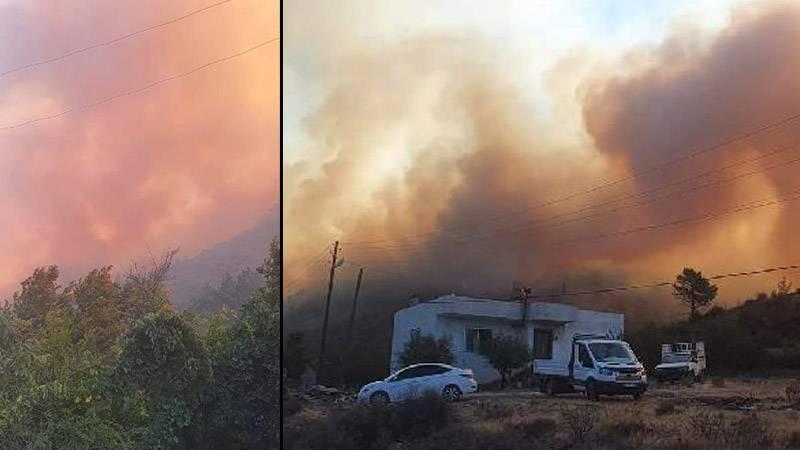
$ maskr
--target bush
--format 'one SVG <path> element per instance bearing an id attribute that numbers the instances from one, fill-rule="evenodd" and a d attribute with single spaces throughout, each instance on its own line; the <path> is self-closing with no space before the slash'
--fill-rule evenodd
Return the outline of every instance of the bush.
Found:
<path id="1" fill-rule="evenodd" d="M 441 337 L 437 339 L 432 335 L 427 335 L 413 334 L 410 340 L 406 342 L 403 352 L 399 355 L 399 361 L 402 366 L 406 366 L 418 363 L 439 363 L 452 364 L 454 361 L 454 357 L 451 351 L 451 342 L 449 338 L 445 337 Z"/>
<path id="2" fill-rule="evenodd" d="M 497 420 L 506 418 L 512 416 L 516 409 L 510 404 L 494 401 L 482 401 L 477 404 L 475 412 L 476 416 L 484 420 Z"/>
<path id="3" fill-rule="evenodd" d="M 786 447 L 791 448 L 800 448 L 800 431 L 791 431 L 786 437 Z"/>
<path id="4" fill-rule="evenodd" d="M 427 438 L 408 447 L 417 450 L 513 450 L 536 448 L 521 434 L 512 430 L 495 430 L 477 429 L 459 426 L 446 429 L 433 434 Z"/>
<path id="5" fill-rule="evenodd" d="M 535 418 L 535 419 L 523 421 L 516 425 L 515 428 L 523 434 L 527 439 L 539 439 L 554 434 L 557 429 L 557 424 L 554 420 L 547 418 Z"/>
<path id="6" fill-rule="evenodd" d="M 689 424 L 692 431 L 699 437 L 704 437 L 712 441 L 717 441 L 725 434 L 724 426 L 725 422 L 722 413 L 712 413 L 705 410 L 701 410 L 689 416 Z"/>
<path id="7" fill-rule="evenodd" d="M 767 424 L 759 415 L 753 413 L 733 422 L 727 427 L 726 442 L 730 448 L 745 449 L 768 448 L 772 441 Z"/>
<path id="8" fill-rule="evenodd" d="M 355 449 L 368 450 L 385 448 L 392 442 L 417 440 L 425 437 L 436 431 L 447 427 L 451 419 L 450 405 L 435 394 L 428 394 L 423 397 L 396 405 L 359 405 L 353 408 L 338 410 L 327 417 L 297 430 L 286 431 L 285 435 L 286 449 L 329 449 L 334 450 Z"/>
<path id="9" fill-rule="evenodd" d="M 285 396 L 282 403 L 283 409 L 283 413 L 284 417 L 290 417 L 302 411 L 304 404 L 303 400 L 294 396 Z"/>
<path id="10" fill-rule="evenodd" d="M 648 425 L 638 418 L 633 420 L 622 420 L 611 423 L 604 428 L 611 434 L 617 436 L 630 436 L 636 434 L 642 434 L 647 432 L 652 428 Z"/>
<path id="11" fill-rule="evenodd" d="M 594 427 L 600 418 L 601 411 L 598 407 L 590 405 L 577 406 L 579 407 L 561 409 L 561 415 L 563 420 L 575 440 L 579 442 L 583 442 L 586 436 Z"/>
<path id="12" fill-rule="evenodd" d="M 670 401 L 671 402 L 666 402 L 662 401 L 655 407 L 654 414 L 657 416 L 670 415 L 675 413 L 676 411 L 675 403 Z"/>
<path id="13" fill-rule="evenodd" d="M 800 382 L 796 381 L 785 388 L 785 394 L 788 401 L 794 403 L 800 402 Z"/>
<path id="14" fill-rule="evenodd" d="M 390 410 L 392 414 L 389 418 L 389 427 L 394 437 L 407 439 L 425 436 L 438 429 L 444 428 L 451 420 L 451 406 L 438 395 L 432 392 L 428 392 L 420 398 L 401 403 Z"/>

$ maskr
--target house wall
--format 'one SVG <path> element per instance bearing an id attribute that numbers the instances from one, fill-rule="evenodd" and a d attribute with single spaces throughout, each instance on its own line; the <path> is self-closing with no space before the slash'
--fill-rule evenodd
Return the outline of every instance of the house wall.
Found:
<path id="1" fill-rule="evenodd" d="M 456 366 L 472 369 L 479 384 L 490 383 L 500 379 L 499 373 L 490 365 L 485 357 L 476 353 L 466 351 L 466 328 L 487 328 L 492 330 L 493 337 L 502 334 L 515 336 L 526 341 L 532 350 L 535 328 L 551 329 L 554 335 L 553 348 L 553 359 L 547 362 L 569 361 L 572 336 L 577 333 L 606 334 L 610 333 L 621 334 L 624 329 L 623 316 L 618 314 L 581 310 L 569 305 L 551 304 L 531 304 L 529 312 L 529 321 L 526 328 L 512 326 L 514 321 L 510 319 L 514 314 L 521 315 L 517 304 L 500 302 L 493 308 L 492 302 L 474 303 L 456 301 L 438 303 L 434 302 L 424 303 L 399 311 L 395 314 L 392 338 L 392 349 L 391 372 L 400 369 L 399 356 L 411 336 L 411 332 L 416 329 L 422 334 L 431 334 L 437 337 L 450 336 Z M 453 314 L 490 314 L 492 310 L 497 312 L 498 318 L 466 317 L 453 316 Z M 559 325 L 558 320 L 573 320 L 574 322 Z"/>
<path id="2" fill-rule="evenodd" d="M 476 380 L 481 384 L 494 382 L 501 378 L 499 372 L 491 366 L 486 357 L 476 352 L 467 352 L 466 341 L 466 328 L 484 328 L 492 330 L 492 336 L 506 335 L 524 339 L 523 329 L 519 327 L 512 327 L 511 322 L 486 319 L 468 319 L 440 317 L 438 321 L 438 330 L 444 335 L 450 336 L 453 344 L 453 352 L 455 359 L 454 365 L 459 367 L 472 369 L 475 374 Z"/>

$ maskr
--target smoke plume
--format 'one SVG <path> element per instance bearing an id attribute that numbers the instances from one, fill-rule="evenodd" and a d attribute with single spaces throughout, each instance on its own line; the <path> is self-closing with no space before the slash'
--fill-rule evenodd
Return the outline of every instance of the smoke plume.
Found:
<path id="1" fill-rule="evenodd" d="M 327 56 L 333 67 L 321 88 L 324 100 L 305 118 L 301 157 L 285 168 L 287 294 L 318 287 L 326 272 L 318 255 L 335 239 L 342 240 L 342 256 L 354 266 L 364 266 L 386 288 L 507 296 L 514 282 L 529 283 L 540 293 L 560 288 L 565 280 L 570 290 L 673 278 L 686 265 L 710 274 L 796 262 L 798 245 L 792 235 L 800 218 L 798 201 L 732 213 L 718 213 L 756 200 L 792 196 L 800 187 L 794 180 L 800 156 L 800 121 L 792 121 L 725 145 L 717 145 L 800 112 L 800 7 L 791 3 L 764 3 L 737 9 L 730 24 L 714 34 L 680 25 L 658 46 L 634 48 L 612 61 L 589 49 L 576 49 L 549 70 L 543 80 L 552 106 L 546 114 L 538 111 L 519 75 L 524 69 L 503 47 L 475 31 L 446 31 L 354 44 Z M 772 286 L 774 278 L 730 283 L 720 289 L 724 301 L 737 301 L 756 287 Z M 710 214 L 714 217 L 627 233 L 641 228 Z"/>
<path id="2" fill-rule="evenodd" d="M 0 132 L 0 185 L 5 193 L 0 199 L 0 294 L 5 294 L 37 265 L 60 264 L 67 280 L 96 265 L 123 264 L 169 246 L 180 246 L 184 257 L 253 225 L 275 204 L 278 190 L 278 121 L 279 43 L 132 96 L 54 119 Z M 0 76 L 0 127 L 55 113 L 133 89 L 241 51 L 280 34 L 278 2 L 237 0 L 123 41 L 42 66 Z M 0 2 L 0 71 L 52 57 L 171 19 L 207 5 L 170 1 L 150 2 Z"/>

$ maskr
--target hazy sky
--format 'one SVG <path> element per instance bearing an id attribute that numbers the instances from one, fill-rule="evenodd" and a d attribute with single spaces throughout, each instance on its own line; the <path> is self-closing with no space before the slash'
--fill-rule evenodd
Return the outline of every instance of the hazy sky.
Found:
<path id="1" fill-rule="evenodd" d="M 131 259 L 179 245 L 185 257 L 250 227 L 276 203 L 278 190 L 279 50 L 278 41 L 237 58 L 143 92 L 54 119 L 0 131 L 0 241 L 0 299 L 38 265 L 57 264 L 63 268 L 66 282 L 92 267 L 109 264 L 126 265 Z M 234 0 L 202 13 L 122 41 L 49 64 L 0 76 L 0 128 L 58 113 L 185 72 L 279 36 L 279 10 L 278 1 Z M 164 0 L 97 2 L 79 0 L 70 2 L 0 1 L 0 72 L 76 50 L 178 17 L 217 2 Z"/>
<path id="2" fill-rule="evenodd" d="M 330 70 L 335 71 L 338 54 L 353 48 L 434 31 L 475 30 L 490 39 L 500 50 L 512 52 L 521 61 L 525 70 L 519 73 L 532 91 L 539 92 L 542 74 L 573 50 L 584 49 L 612 53 L 619 53 L 643 44 L 655 44 L 661 41 L 673 25 L 690 23 L 708 30 L 717 30 L 729 22 L 732 8 L 749 2 L 745 0 L 660 0 L 649 2 L 634 0 L 579 0 L 557 1 L 502 0 L 495 2 L 453 0 L 392 2 L 386 1 L 365 2 L 348 0 L 338 2 L 299 0 L 287 3 L 284 24 L 287 36 L 284 70 L 285 84 L 285 156 L 290 163 L 302 157 L 303 146 L 296 144 L 303 139 L 302 119 L 311 111 L 325 93 L 322 85 Z M 539 103 L 547 102 L 546 96 L 537 96 Z"/>

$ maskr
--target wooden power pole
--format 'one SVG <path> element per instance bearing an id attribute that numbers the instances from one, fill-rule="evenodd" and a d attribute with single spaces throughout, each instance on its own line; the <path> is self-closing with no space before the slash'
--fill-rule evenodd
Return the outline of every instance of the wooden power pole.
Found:
<path id="1" fill-rule="evenodd" d="M 349 323 L 348 334 L 348 349 L 352 351 L 352 341 L 353 337 L 355 320 L 357 308 L 357 301 L 360 290 L 364 269 L 360 267 L 355 289 Z"/>
<path id="2" fill-rule="evenodd" d="M 357 279 L 349 321 L 346 345 L 346 349 L 349 355 L 352 355 L 353 347 L 353 339 L 357 306 L 357 302 L 361 286 L 364 269 L 360 267 Z M 345 384 L 347 373 L 343 366 L 339 367 L 340 384 Z"/>
<path id="3" fill-rule="evenodd" d="M 324 317 L 317 371 L 317 384 L 320 384 L 322 370 L 325 362 L 326 342 L 328 323 L 329 320 L 330 306 L 335 270 L 338 262 L 338 256 L 339 242 L 335 241 L 333 249 L 329 278 L 329 284 L 326 299 Z"/>

